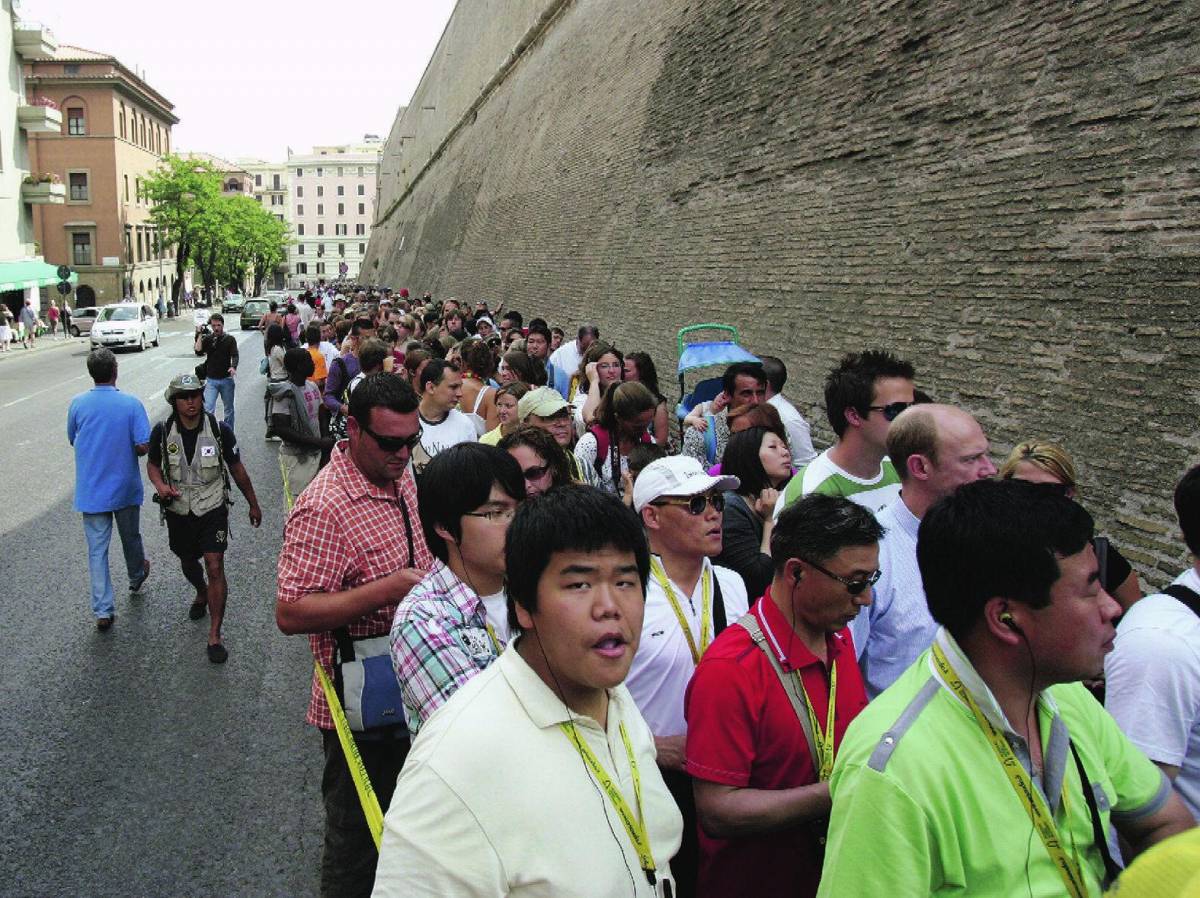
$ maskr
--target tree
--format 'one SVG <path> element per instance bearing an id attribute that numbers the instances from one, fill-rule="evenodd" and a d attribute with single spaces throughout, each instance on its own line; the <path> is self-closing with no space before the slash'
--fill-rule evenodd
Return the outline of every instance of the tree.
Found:
<path id="1" fill-rule="evenodd" d="M 209 219 L 221 197 L 221 175 L 212 164 L 204 160 L 188 159 L 168 154 L 162 158 L 158 169 L 145 179 L 142 189 L 151 206 L 151 220 L 156 226 L 161 244 L 176 246 L 176 276 L 172 291 L 172 301 L 177 305 L 184 276 L 190 262 L 200 263 L 195 257 L 205 232 L 213 229 Z"/>

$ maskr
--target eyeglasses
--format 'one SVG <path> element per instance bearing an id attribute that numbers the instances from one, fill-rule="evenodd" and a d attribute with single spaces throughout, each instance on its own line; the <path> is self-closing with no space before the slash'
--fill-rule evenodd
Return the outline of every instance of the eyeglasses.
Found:
<path id="1" fill-rule="evenodd" d="M 522 472 L 525 480 L 530 482 L 538 480 L 545 476 L 550 469 L 551 465 L 547 463 L 540 466 L 536 466 L 524 469 Z"/>
<path id="2" fill-rule="evenodd" d="M 696 516 L 704 513 L 707 505 L 711 503 L 713 509 L 719 513 L 723 511 L 726 503 L 724 495 L 719 494 L 701 494 L 689 497 L 669 497 L 653 501 L 649 504 L 656 506 L 672 505 L 686 508 L 689 514 Z"/>
<path id="3" fill-rule="evenodd" d="M 868 405 L 869 410 L 876 411 L 881 411 L 886 420 L 891 422 L 905 410 L 916 403 L 898 401 L 882 406 Z"/>
<path id="4" fill-rule="evenodd" d="M 391 453 L 397 453 L 405 449 L 412 450 L 419 444 L 423 433 L 423 429 L 418 429 L 413 435 L 404 438 L 383 436 L 376 433 L 364 424 L 359 423 L 359 428 L 370 436 L 377 444 L 381 450 Z"/>
<path id="5" fill-rule="evenodd" d="M 501 522 L 507 523 L 514 518 L 516 511 L 515 507 L 510 507 L 483 512 L 466 512 L 464 516 L 468 516 L 487 519 L 490 523 Z"/>
<path id="6" fill-rule="evenodd" d="M 881 576 L 881 570 L 876 570 L 866 578 L 853 580 L 842 577 L 832 572 L 820 565 L 807 559 L 802 559 L 813 568 L 844 585 L 850 595 L 859 595 L 878 581 Z"/>

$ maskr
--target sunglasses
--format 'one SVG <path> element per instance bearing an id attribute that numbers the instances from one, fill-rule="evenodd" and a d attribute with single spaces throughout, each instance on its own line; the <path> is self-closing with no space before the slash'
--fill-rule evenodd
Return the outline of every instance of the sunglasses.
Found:
<path id="1" fill-rule="evenodd" d="M 872 411 L 881 411 L 886 420 L 890 422 L 900 415 L 905 410 L 916 403 L 913 403 L 900 401 L 881 406 L 872 405 L 867 408 Z"/>
<path id="2" fill-rule="evenodd" d="M 551 465 L 547 463 L 542 465 L 527 468 L 522 471 L 525 481 L 530 482 L 538 480 L 545 476 L 550 469 Z"/>
<path id="3" fill-rule="evenodd" d="M 700 494 L 691 497 L 665 498 L 654 501 L 649 504 L 656 506 L 674 505 L 686 508 L 690 515 L 700 515 L 704 513 L 707 505 L 711 503 L 713 509 L 719 513 L 725 509 L 725 497 L 721 494 Z"/>
<path id="4" fill-rule="evenodd" d="M 829 577 L 844 585 L 849 595 L 859 595 L 872 586 L 880 579 L 882 571 L 877 569 L 865 579 L 847 579 L 832 572 L 820 565 L 807 559 L 802 559 L 812 567 Z"/>
<path id="5" fill-rule="evenodd" d="M 376 433 L 365 425 L 360 423 L 359 428 L 373 439 L 381 450 L 390 453 L 397 453 L 405 449 L 412 450 L 419 444 L 424 430 L 418 429 L 413 435 L 404 438 L 383 436 Z"/>

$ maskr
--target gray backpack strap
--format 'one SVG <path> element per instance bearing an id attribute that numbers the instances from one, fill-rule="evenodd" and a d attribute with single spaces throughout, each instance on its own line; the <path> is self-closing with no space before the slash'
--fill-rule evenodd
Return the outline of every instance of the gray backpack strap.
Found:
<path id="1" fill-rule="evenodd" d="M 808 745 L 815 769 L 819 769 L 820 764 L 804 696 L 800 694 L 796 678 L 784 671 L 779 660 L 768 643 L 757 620 L 752 613 L 747 613 L 735 623 L 747 630 L 753 641 L 767 657 L 793 707 L 794 712 L 802 728 Z"/>

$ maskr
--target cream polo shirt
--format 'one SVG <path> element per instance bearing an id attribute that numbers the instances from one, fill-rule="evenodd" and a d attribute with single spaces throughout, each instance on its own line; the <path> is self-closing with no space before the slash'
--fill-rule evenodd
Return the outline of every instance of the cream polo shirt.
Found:
<path id="1" fill-rule="evenodd" d="M 386 819 L 373 896 L 541 896 L 559 898 L 663 895 L 671 858 L 681 845 L 682 818 L 658 771 L 652 735 L 623 685 L 611 690 L 606 732 L 593 719 L 573 715 L 578 731 L 634 809 L 633 779 L 618 725 L 624 721 L 640 773 L 645 823 L 659 875 L 657 888 L 651 888 L 622 822 L 559 724 L 573 716 L 515 650 L 514 641 L 493 664 L 462 687 L 424 723 L 400 774 Z"/>
<path id="2" fill-rule="evenodd" d="M 625 683 L 651 731 L 659 737 L 685 735 L 687 730 L 684 709 L 685 693 L 696 667 L 688 643 L 677 618 L 656 578 L 652 575 L 646 585 L 646 604 L 639 646 Z M 701 577 L 689 597 L 677 583 L 669 581 L 699 650 L 704 579 L 714 574 L 719 582 L 726 612 L 726 623 L 731 626 L 748 611 L 747 591 L 741 576 L 732 570 L 714 565 L 705 558 Z M 711 592 L 715 608 L 716 588 Z M 709 629 L 710 643 L 715 634 Z M 715 613 L 710 628 L 715 627 Z"/>

